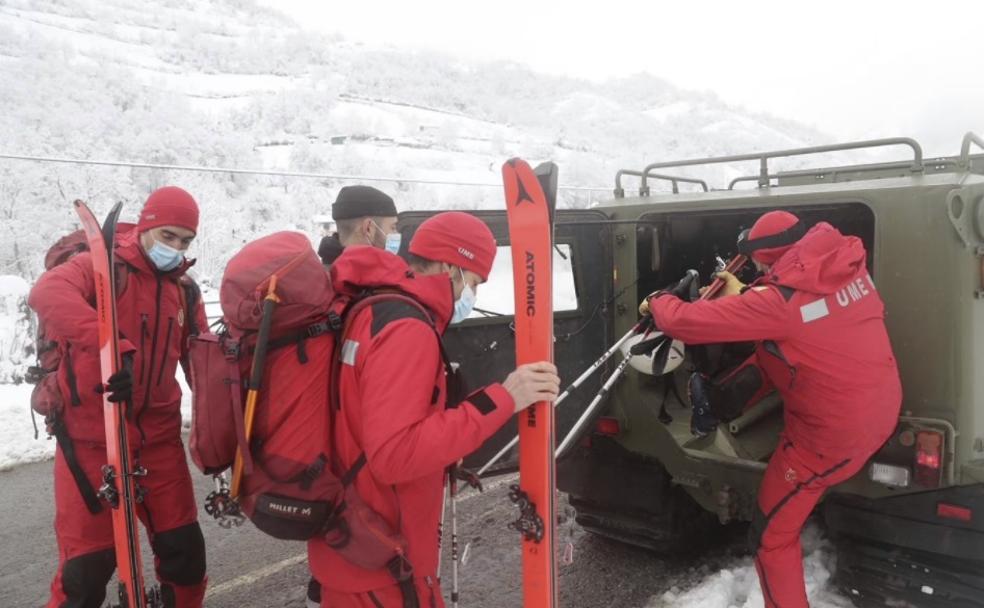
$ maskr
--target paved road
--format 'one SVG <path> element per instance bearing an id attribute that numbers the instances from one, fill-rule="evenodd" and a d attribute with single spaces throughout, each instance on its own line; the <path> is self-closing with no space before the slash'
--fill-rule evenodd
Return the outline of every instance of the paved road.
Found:
<path id="1" fill-rule="evenodd" d="M 308 576 L 303 543 L 279 542 L 258 532 L 248 524 L 236 530 L 224 530 L 202 512 L 201 519 L 208 548 L 208 567 L 210 583 L 206 606 L 218 608 L 304 608 L 304 590 Z M 0 605 L 9 608 L 44 606 L 55 563 L 51 467 L 51 461 L 18 467 L 0 474 L 0 510 L 4 521 L 0 529 Z M 688 560 L 664 560 L 638 549 L 613 543 L 584 532 L 574 522 L 568 507 L 562 515 L 560 542 L 573 544 L 573 562 L 560 569 L 560 601 L 565 608 L 593 608 L 601 606 L 640 607 L 684 577 L 695 564 Z M 461 604 L 465 607 L 493 608 L 521 606 L 521 594 L 518 535 L 506 528 L 515 511 L 506 496 L 509 479 L 492 480 L 484 495 L 466 491 L 459 501 L 459 531 L 462 549 L 467 544 L 466 560 L 460 571 Z M 730 545 L 701 560 L 701 566 L 730 561 L 737 545 Z M 195 474 L 197 496 L 201 500 L 211 489 L 210 478 Z M 446 551 L 444 577 L 446 594 L 451 586 Z M 149 549 L 144 544 L 145 572 L 151 572 Z"/>

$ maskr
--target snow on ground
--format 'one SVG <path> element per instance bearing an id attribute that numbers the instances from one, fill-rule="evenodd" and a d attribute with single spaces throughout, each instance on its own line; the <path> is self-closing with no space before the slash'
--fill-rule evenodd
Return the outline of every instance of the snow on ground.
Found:
<path id="1" fill-rule="evenodd" d="M 48 439 L 44 427 L 43 416 L 36 415 L 39 438 L 35 439 L 31 416 L 30 397 L 33 386 L 26 384 L 13 385 L 9 384 L 0 384 L 0 471 L 8 470 L 20 465 L 45 460 L 54 457 L 55 445 L 54 439 Z M 178 378 L 183 394 L 181 409 L 184 428 L 190 427 L 191 411 L 190 391 L 184 381 L 183 374 L 179 374 Z"/>
<path id="2" fill-rule="evenodd" d="M 27 312 L 26 299 L 30 285 L 20 277 L 9 275 L 0 275 L 0 382 L 18 382 L 22 377 L 31 358 L 33 337 Z"/>
<path id="3" fill-rule="evenodd" d="M 33 386 L 26 384 L 12 385 L 0 383 L 0 471 L 8 470 L 18 465 L 45 460 L 54 456 L 55 440 L 49 440 L 44 430 L 43 416 L 36 416 L 39 429 L 37 440 L 35 438 L 31 419 L 30 396 Z"/>
<path id="4" fill-rule="evenodd" d="M 694 569 L 662 595 L 652 598 L 645 608 L 762 608 L 764 603 L 752 557 L 748 556 L 736 562 L 732 565 L 714 573 L 706 566 Z M 807 525 L 802 536 L 805 575 L 811 608 L 849 608 L 853 605 L 849 600 L 835 591 L 829 583 L 835 567 L 833 550 L 816 525 Z"/>

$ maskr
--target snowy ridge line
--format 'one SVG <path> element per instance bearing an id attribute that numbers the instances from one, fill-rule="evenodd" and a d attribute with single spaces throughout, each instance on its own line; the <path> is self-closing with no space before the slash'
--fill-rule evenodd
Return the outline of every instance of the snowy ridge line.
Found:
<path id="1" fill-rule="evenodd" d="M 410 102 L 404 102 L 386 99 L 363 96 L 351 93 L 339 93 L 338 98 L 358 103 L 379 104 L 391 105 L 416 109 L 458 117 L 494 125 L 499 125 L 495 121 L 445 109 L 436 108 Z"/>
<path id="2" fill-rule="evenodd" d="M 72 164 L 157 169 L 211 173 L 221 173 L 328 179 L 343 181 L 359 181 L 403 183 L 503 188 L 501 183 L 466 182 L 373 176 L 343 175 L 264 170 L 227 168 L 186 165 L 177 165 L 120 161 L 77 159 L 62 157 L 49 157 L 0 153 L 0 159 L 4 159 Z M 608 192 L 613 189 L 609 187 L 558 186 L 558 190 L 575 191 L 603 191 Z"/>

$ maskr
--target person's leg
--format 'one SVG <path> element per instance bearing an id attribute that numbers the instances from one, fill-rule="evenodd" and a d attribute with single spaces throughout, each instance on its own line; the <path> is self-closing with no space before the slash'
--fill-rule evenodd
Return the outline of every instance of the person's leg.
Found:
<path id="1" fill-rule="evenodd" d="M 139 512 L 147 528 L 155 558 L 155 568 L 165 606 L 169 608 L 201 608 L 207 584 L 205 543 L 197 518 L 197 509 L 190 475 L 183 446 L 180 441 L 142 448 L 138 463 L 147 469 L 147 475 L 139 481 L 148 490 Z"/>
<path id="2" fill-rule="evenodd" d="M 800 535 L 803 525 L 827 488 L 851 477 L 863 465 L 864 460 L 827 458 L 801 450 L 783 437 L 768 465 L 758 496 L 758 511 L 751 527 L 751 542 L 756 554 L 756 564 L 766 608 L 808 608 L 802 562 Z"/>
<path id="3" fill-rule="evenodd" d="M 56 449 L 54 469 L 54 490 L 56 510 L 54 525 L 59 555 L 59 567 L 51 584 L 48 608 L 101 608 L 106 596 L 106 589 L 116 566 L 111 514 L 109 506 L 104 503 L 101 512 L 94 514 L 89 511 L 66 463 L 61 449 Z M 99 488 L 102 483 L 101 469 L 106 460 L 105 449 L 76 446 L 76 452 L 79 463 L 94 488 Z"/>
<path id="4" fill-rule="evenodd" d="M 309 579 L 306 596 L 306 608 L 318 608 L 321 604 L 321 585 L 313 576 Z"/>

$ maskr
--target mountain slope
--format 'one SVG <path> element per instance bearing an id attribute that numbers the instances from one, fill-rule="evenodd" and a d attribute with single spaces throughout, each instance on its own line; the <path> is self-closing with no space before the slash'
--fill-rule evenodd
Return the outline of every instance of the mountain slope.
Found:
<path id="1" fill-rule="evenodd" d="M 644 75 L 601 84 L 540 74 L 510 63 L 466 64 L 446 55 L 368 48 L 338 38 L 307 32 L 280 14 L 249 2 L 166 0 L 148 3 L 131 0 L 65 2 L 57 0 L 4 0 L 0 12 L 0 152 L 219 167 L 262 168 L 340 175 L 390 177 L 403 180 L 379 185 L 396 196 L 402 209 L 499 207 L 499 188 L 421 184 L 409 180 L 496 184 L 501 161 L 513 155 L 558 161 L 564 185 L 600 187 L 601 192 L 564 191 L 562 204 L 581 207 L 606 196 L 617 168 L 639 168 L 651 161 L 805 145 L 824 140 L 821 134 L 800 126 L 726 106 L 711 94 L 682 91 L 657 78 Z M 196 247 L 200 277 L 216 279 L 232 250 L 258 234 L 284 228 L 313 231 L 312 216 L 326 211 L 342 181 L 46 164 L 0 160 L 0 271 L 32 278 L 40 271 L 40 254 L 55 234 L 74 227 L 69 201 L 86 197 L 100 210 L 122 199 L 131 218 L 150 189 L 165 183 L 183 184 L 203 203 L 203 225 Z M 740 172 L 755 172 L 749 168 L 711 167 L 700 174 L 718 184 Z"/>

